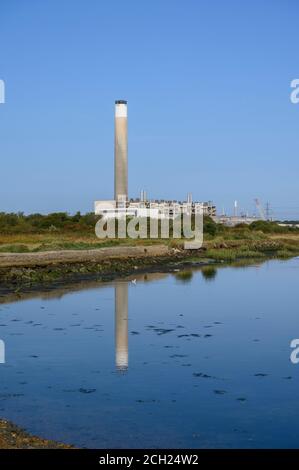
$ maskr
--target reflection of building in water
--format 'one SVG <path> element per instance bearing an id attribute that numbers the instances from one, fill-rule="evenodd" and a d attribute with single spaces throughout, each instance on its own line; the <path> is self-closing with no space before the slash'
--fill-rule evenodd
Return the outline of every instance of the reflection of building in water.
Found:
<path id="1" fill-rule="evenodd" d="M 116 369 L 123 371 L 127 370 L 128 366 L 128 283 L 124 281 L 116 283 L 115 290 L 115 351 Z"/>

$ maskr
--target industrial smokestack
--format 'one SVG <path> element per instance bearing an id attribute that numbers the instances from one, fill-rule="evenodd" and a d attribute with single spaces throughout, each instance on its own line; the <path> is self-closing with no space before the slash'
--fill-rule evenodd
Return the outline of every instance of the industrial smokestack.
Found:
<path id="1" fill-rule="evenodd" d="M 121 100 L 117 100 L 115 103 L 115 172 L 114 197 L 117 202 L 124 202 L 128 200 L 128 182 L 127 155 L 128 151 L 127 130 L 127 101 Z"/>

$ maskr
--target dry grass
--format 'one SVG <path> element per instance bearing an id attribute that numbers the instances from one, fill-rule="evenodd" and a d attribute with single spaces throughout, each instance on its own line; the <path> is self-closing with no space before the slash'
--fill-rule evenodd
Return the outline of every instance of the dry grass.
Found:
<path id="1" fill-rule="evenodd" d="M 28 252 L 60 250 L 75 249 L 91 249 L 100 248 L 106 246 L 113 246 L 124 245 L 131 246 L 160 244 L 165 242 L 168 245 L 169 240 L 164 241 L 160 239 L 155 240 L 145 239 L 147 240 L 138 239 L 134 240 L 129 238 L 125 239 L 100 239 L 95 236 L 95 234 L 82 234 L 67 232 L 63 233 L 54 233 L 20 234 L 0 234 L 0 252 Z"/>
<path id="2" fill-rule="evenodd" d="M 174 239 L 167 240 L 155 239 L 98 239 L 93 232 L 89 233 L 67 232 L 46 232 L 44 233 L 38 233 L 0 234 L 0 252 L 26 252 L 66 250 L 71 249 L 91 249 L 100 248 L 106 246 L 115 246 L 122 245 L 131 246 L 161 244 L 166 244 L 172 247 L 182 246 L 182 241 Z M 226 254 L 231 258 L 232 252 L 246 251 L 245 255 L 250 256 L 250 252 L 259 251 L 283 251 L 291 254 L 299 253 L 299 234 L 287 233 L 289 234 L 271 234 L 260 237 L 258 233 L 256 238 L 252 237 L 249 239 L 239 239 L 217 236 L 213 238 L 207 237 L 204 242 L 204 247 L 213 252 L 216 250 Z"/>

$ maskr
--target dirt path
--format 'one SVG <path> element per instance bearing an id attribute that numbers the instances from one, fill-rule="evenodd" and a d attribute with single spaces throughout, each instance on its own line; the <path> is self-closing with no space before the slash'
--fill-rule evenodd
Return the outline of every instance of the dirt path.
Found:
<path id="1" fill-rule="evenodd" d="M 160 256 L 165 255 L 169 253 L 169 248 L 165 245 L 154 245 L 152 246 L 147 246 L 111 247 L 89 250 L 73 250 L 51 251 L 28 253 L 0 253 L 0 267 L 22 267 L 45 266 L 63 263 L 78 263 L 91 262 L 95 263 L 107 259 L 120 258 L 138 258 Z"/>

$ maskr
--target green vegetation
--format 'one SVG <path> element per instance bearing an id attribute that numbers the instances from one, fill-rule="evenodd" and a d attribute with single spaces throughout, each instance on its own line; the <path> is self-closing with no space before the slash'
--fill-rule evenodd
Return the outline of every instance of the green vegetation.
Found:
<path id="1" fill-rule="evenodd" d="M 74 231 L 78 233 L 85 232 L 90 230 L 93 231 L 95 224 L 98 219 L 93 213 L 88 213 L 83 215 L 79 212 L 73 215 L 63 212 L 47 214 L 49 215 L 35 214 L 25 215 L 21 212 L 16 214 L 14 213 L 6 213 L 2 212 L 0 215 L 0 232 L 12 234 L 19 233 L 62 232 L 60 231 Z"/>
<path id="2" fill-rule="evenodd" d="M 94 213 L 90 213 L 82 214 L 78 212 L 73 215 L 64 212 L 52 213 L 45 215 L 39 213 L 26 215 L 22 212 L 16 213 L 8 213 L 0 212 L 0 233 L 13 234 L 25 233 L 29 234 L 42 233 L 60 233 L 71 232 L 89 234 L 94 234 L 94 228 L 99 216 L 95 216 Z M 220 234 L 225 236 L 227 234 L 237 237 L 241 235 L 250 238 L 250 233 L 255 232 L 259 232 L 264 234 L 273 233 L 299 233 L 299 229 L 295 227 L 283 227 L 274 222 L 258 220 L 254 222 L 250 225 L 240 224 L 234 227 L 227 227 L 220 224 L 216 224 L 210 217 L 204 217 L 204 232 L 212 237 Z"/>
<path id="3" fill-rule="evenodd" d="M 2 213 L 0 215 L 0 253 L 31 253 L 43 251 L 53 251 L 74 249 L 79 250 L 116 246 L 121 244 L 126 245 L 150 245 L 156 243 L 164 243 L 174 248 L 182 246 L 182 240 L 174 239 L 97 239 L 94 230 L 98 217 L 92 213 L 82 214 L 78 212 L 73 215 L 62 212 L 45 215 L 39 214 L 26 215 L 22 213 Z M 244 259 L 274 257 L 288 258 L 299 254 L 299 229 L 295 227 L 281 226 L 274 222 L 256 221 L 250 225 L 240 224 L 234 227 L 228 227 L 215 223 L 210 217 L 204 217 L 204 241 L 203 256 L 219 261 L 232 261 Z"/>

